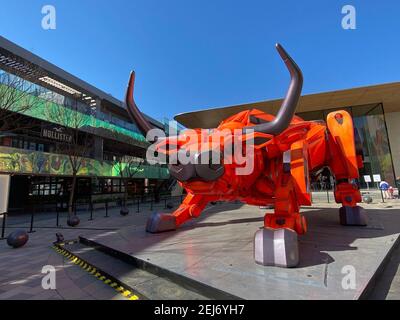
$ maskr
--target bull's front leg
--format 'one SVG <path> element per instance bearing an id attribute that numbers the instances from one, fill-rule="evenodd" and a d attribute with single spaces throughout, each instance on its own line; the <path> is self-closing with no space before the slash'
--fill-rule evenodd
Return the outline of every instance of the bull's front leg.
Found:
<path id="1" fill-rule="evenodd" d="M 255 235 L 254 252 L 254 256 L 256 263 L 266 266 L 293 267 L 297 266 L 299 262 L 298 243 L 298 234 L 304 234 L 307 229 L 305 219 L 299 212 L 299 206 L 296 198 L 295 191 L 290 177 L 289 181 L 281 182 L 281 185 L 277 188 L 274 214 L 266 214 L 264 220 L 264 228 L 260 229 Z"/>
<path id="2" fill-rule="evenodd" d="M 199 217 L 201 213 L 209 202 L 214 200 L 206 196 L 200 195 L 188 194 L 178 209 L 171 214 L 162 213 L 156 212 L 152 213 L 147 222 L 146 231 L 152 233 L 157 233 L 176 230 L 180 225 L 193 218 Z"/>
<path id="3" fill-rule="evenodd" d="M 307 185 L 308 184 L 307 151 L 306 146 L 304 141 L 295 142 L 291 147 L 291 151 L 286 152 L 283 157 L 283 163 L 279 164 L 281 169 L 276 184 L 274 214 L 266 214 L 264 220 L 264 228 L 260 229 L 255 236 L 254 251 L 254 256 L 256 263 L 266 266 L 295 267 L 299 263 L 298 240 L 297 235 L 301 235 L 306 233 L 307 229 L 305 218 L 300 214 L 300 204 L 309 204 Z"/>

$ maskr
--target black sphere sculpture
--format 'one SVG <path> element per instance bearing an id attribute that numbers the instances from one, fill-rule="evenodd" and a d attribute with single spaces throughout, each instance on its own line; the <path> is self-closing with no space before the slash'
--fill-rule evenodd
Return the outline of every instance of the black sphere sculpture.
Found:
<path id="1" fill-rule="evenodd" d="M 373 202 L 373 200 L 371 196 L 367 195 L 363 196 L 363 202 L 369 204 Z"/>
<path id="2" fill-rule="evenodd" d="M 14 248 L 18 248 L 23 246 L 27 243 L 29 239 L 29 235 L 28 234 L 25 230 L 19 230 L 21 229 L 14 231 L 7 237 L 7 244 L 12 247 Z"/>
<path id="3" fill-rule="evenodd" d="M 167 203 L 166 207 L 168 208 L 166 209 L 173 209 L 174 207 L 173 203 Z"/>
<path id="4" fill-rule="evenodd" d="M 125 216 L 127 216 L 129 213 L 129 209 L 127 208 L 121 208 L 120 213 L 120 215 Z"/>
<path id="5" fill-rule="evenodd" d="M 70 217 L 69 217 L 67 221 L 67 225 L 71 227 L 77 227 L 75 226 L 79 225 L 80 221 L 79 217 L 75 215 Z"/>

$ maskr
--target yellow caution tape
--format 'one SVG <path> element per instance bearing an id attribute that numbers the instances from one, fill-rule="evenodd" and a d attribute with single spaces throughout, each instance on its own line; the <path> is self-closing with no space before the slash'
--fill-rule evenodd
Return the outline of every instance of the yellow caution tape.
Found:
<path id="1" fill-rule="evenodd" d="M 54 250 L 68 258 L 73 263 L 79 266 L 83 269 L 108 285 L 117 291 L 123 296 L 129 300 L 139 300 L 139 297 L 133 293 L 129 290 L 120 285 L 116 282 L 114 282 L 110 279 L 109 279 L 99 271 L 93 266 L 87 263 L 76 256 L 75 256 L 68 251 L 59 246 L 64 246 L 64 242 L 53 247 Z M 75 243 L 72 242 L 68 244 Z"/>

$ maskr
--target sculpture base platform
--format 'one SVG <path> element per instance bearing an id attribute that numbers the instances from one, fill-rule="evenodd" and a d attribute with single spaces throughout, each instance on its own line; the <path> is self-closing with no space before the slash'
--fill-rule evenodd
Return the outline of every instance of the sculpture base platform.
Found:
<path id="1" fill-rule="evenodd" d="M 181 275 L 184 279 L 193 280 L 240 298 L 247 299 L 355 299 L 366 298 L 374 286 L 374 282 L 390 256 L 392 250 L 399 241 L 400 215 L 395 210 L 383 209 L 366 209 L 370 225 L 363 227 L 341 226 L 339 219 L 339 208 L 302 208 L 308 223 L 309 231 L 305 236 L 299 236 L 299 267 L 291 269 L 261 266 L 255 263 L 253 255 L 253 244 L 255 232 L 263 225 L 264 210 L 251 206 L 227 204 L 208 207 L 200 219 L 189 223 L 177 231 L 155 234 L 145 233 L 145 226 L 125 228 L 110 234 L 100 234 L 86 238 L 104 249 L 122 253 L 166 271 Z"/>

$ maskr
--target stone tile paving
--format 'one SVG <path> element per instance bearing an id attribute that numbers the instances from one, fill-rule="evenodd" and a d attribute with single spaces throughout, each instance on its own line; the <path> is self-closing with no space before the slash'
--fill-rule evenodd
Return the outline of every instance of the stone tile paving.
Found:
<path id="1" fill-rule="evenodd" d="M 62 228 L 55 228 L 55 217 L 50 217 L 46 219 L 39 219 L 34 225 L 34 233 L 29 234 L 30 238 L 28 243 L 24 247 L 16 249 L 11 248 L 7 245 L 5 240 L 0 241 L 0 299 L 88 299 L 120 299 L 124 298 L 113 289 L 69 261 L 52 249 L 52 243 L 56 240 L 55 233 L 61 232 L 66 240 L 75 239 L 81 234 L 89 234 L 95 230 L 97 234 L 101 228 L 106 233 L 127 225 L 144 225 L 150 210 L 143 210 L 139 213 L 132 209 L 130 215 L 125 217 L 120 216 L 118 207 L 109 211 L 110 217 L 104 219 L 104 211 L 96 211 L 94 221 L 88 221 L 89 216 L 88 212 L 78 212 L 81 222 L 78 229 L 67 228 L 65 220 L 60 220 Z M 44 265 L 53 265 L 56 269 L 56 290 L 44 290 L 41 285 L 44 275 L 41 271 Z M 18 223 L 7 224 L 6 235 L 18 228 L 27 229 L 28 223 L 24 222 L 20 215 Z"/>
<path id="2" fill-rule="evenodd" d="M 93 221 L 88 221 L 89 212 L 78 212 L 81 222 L 78 229 L 67 228 L 65 214 L 60 220 L 62 228 L 55 228 L 55 215 L 47 214 L 45 218 L 36 219 L 34 227 L 35 233 L 30 234 L 30 240 L 23 248 L 15 249 L 8 247 L 5 240 L 0 241 L 0 299 L 88 299 L 123 299 L 121 295 L 105 284 L 67 260 L 52 249 L 52 244 L 55 239 L 55 232 L 61 232 L 66 239 L 75 239 L 82 234 L 89 236 L 102 230 L 104 234 L 123 227 L 135 225 L 140 226 L 144 225 L 150 212 L 149 205 L 145 208 L 141 207 L 140 213 L 136 213 L 136 207 L 132 206 L 130 215 L 125 217 L 119 216 L 119 208 L 109 209 L 110 218 L 104 218 L 104 210 L 95 210 Z M 397 249 L 383 275 L 379 280 L 376 292 L 372 297 L 379 299 L 400 299 L 400 271 L 398 267 L 400 260 L 400 249 Z M 53 265 L 56 269 L 57 290 L 44 290 L 41 285 L 44 274 L 40 272 L 45 265 Z M 20 215 L 17 220 L 12 221 L 12 216 L 8 222 L 9 228 L 6 229 L 6 235 L 17 228 L 23 227 L 26 229 L 29 225 L 29 214 L 24 217 Z M 391 208 L 400 208 L 400 202 L 396 200 L 389 200 L 385 204 L 381 203 L 370 205 L 380 209 Z M 316 207 L 338 207 L 338 205 L 325 203 L 316 205 Z M 164 209 L 162 203 L 153 209 L 166 212 L 172 211 Z"/>

